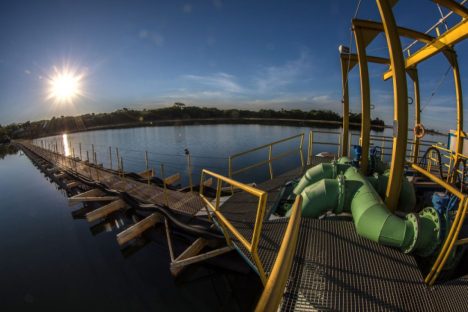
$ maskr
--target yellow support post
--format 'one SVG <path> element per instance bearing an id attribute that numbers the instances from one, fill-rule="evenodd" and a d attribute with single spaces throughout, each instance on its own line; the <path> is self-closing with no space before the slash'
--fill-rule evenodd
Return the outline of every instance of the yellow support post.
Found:
<path id="1" fill-rule="evenodd" d="M 355 38 L 360 74 L 361 98 L 361 108 L 362 112 L 361 119 L 361 141 L 362 155 L 361 159 L 360 170 L 363 175 L 367 174 L 370 140 L 370 92 L 369 79 L 368 66 L 366 54 L 366 45 L 362 29 L 355 26 L 353 20 L 353 30 Z"/>
<path id="2" fill-rule="evenodd" d="M 394 211 L 398 202 L 401 186 L 405 161 L 408 131 L 407 83 L 406 79 L 405 62 L 395 20 L 393 14 L 391 4 L 389 0 L 376 0 L 380 15 L 382 20 L 389 52 L 393 77 L 394 105 L 394 124 L 393 145 L 390 174 L 385 197 L 385 202 L 390 211 Z"/>
<path id="3" fill-rule="evenodd" d="M 413 82 L 414 96 L 413 103 L 415 107 L 415 113 L 414 120 L 415 126 L 421 123 L 421 119 L 420 114 L 421 113 L 420 106 L 420 94 L 419 85 L 418 72 L 416 68 L 411 69 L 407 70 L 408 75 L 409 75 Z M 419 149 L 420 139 L 414 133 L 413 138 L 413 163 L 417 164 L 419 156 Z"/>
<path id="4" fill-rule="evenodd" d="M 342 55 L 341 58 L 342 83 L 342 106 L 343 104 L 342 135 L 343 139 L 342 142 L 343 146 L 342 147 L 342 156 L 347 156 L 348 152 L 348 148 L 347 144 L 349 135 L 349 95 L 348 80 L 348 76 L 350 65 L 350 60 L 346 59 L 346 55 Z"/>

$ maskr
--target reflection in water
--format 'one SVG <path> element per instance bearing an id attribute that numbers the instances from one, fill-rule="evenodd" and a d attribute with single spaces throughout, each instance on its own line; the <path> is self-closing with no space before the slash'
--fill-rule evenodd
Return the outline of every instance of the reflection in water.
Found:
<path id="1" fill-rule="evenodd" d="M 17 153 L 18 152 L 18 148 L 14 145 L 9 144 L 5 145 L 0 145 L 0 159 L 4 159 L 7 155 L 12 155 Z"/>
<path id="2" fill-rule="evenodd" d="M 64 134 L 62 135 L 63 139 L 63 146 L 64 148 L 65 156 L 69 156 L 71 155 L 70 150 L 70 143 L 69 143 L 67 134 Z"/>

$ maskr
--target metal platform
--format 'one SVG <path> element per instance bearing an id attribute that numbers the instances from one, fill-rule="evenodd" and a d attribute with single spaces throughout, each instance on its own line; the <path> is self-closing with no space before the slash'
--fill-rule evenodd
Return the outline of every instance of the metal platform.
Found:
<path id="1" fill-rule="evenodd" d="M 404 254 L 398 250 L 380 245 L 357 235 L 352 218 L 339 218 L 321 220 L 304 218 L 301 222 L 298 243 L 291 271 L 280 307 L 282 311 L 440 311 L 468 311 L 468 275 L 430 288 L 424 282 L 423 277 L 413 256 Z M 236 193 L 219 208 L 223 214 L 247 239 L 252 236 L 257 200 L 245 193 Z M 270 273 L 275 261 L 289 219 L 278 219 L 264 221 L 258 252 L 266 273 Z M 267 209 L 271 209 L 284 183 L 303 174 L 303 168 L 299 168 L 256 186 L 260 189 L 268 192 Z M 234 239 L 239 252 L 255 267 L 250 253 Z"/>

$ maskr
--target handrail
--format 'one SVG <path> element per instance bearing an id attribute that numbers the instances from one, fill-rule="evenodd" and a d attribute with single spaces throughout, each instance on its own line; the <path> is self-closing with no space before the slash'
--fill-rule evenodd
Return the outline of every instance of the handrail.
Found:
<path id="1" fill-rule="evenodd" d="M 251 254 L 258 271 L 261 281 L 265 286 L 267 278 L 262 264 L 258 254 L 258 245 L 266 209 L 267 193 L 258 189 L 205 169 L 203 169 L 201 175 L 200 192 L 200 196 L 206 205 L 216 217 L 222 228 L 228 245 L 232 244 L 231 238 L 229 232 L 233 234 L 248 251 Z M 231 185 L 259 198 L 257 207 L 257 211 L 255 221 L 252 237 L 250 241 L 241 234 L 235 227 L 219 210 L 222 185 L 224 183 Z M 215 204 L 214 206 L 211 201 L 203 195 L 204 181 L 205 175 L 211 176 L 217 179 L 217 188 Z"/>
<path id="2" fill-rule="evenodd" d="M 458 237 L 465 218 L 468 211 L 468 196 L 461 192 L 453 186 L 419 166 L 415 164 L 411 164 L 411 167 L 431 180 L 445 188 L 448 191 L 460 199 L 458 209 L 455 217 L 450 227 L 450 229 L 440 250 L 436 260 L 425 279 L 426 283 L 431 286 L 434 284 L 443 268 L 453 248 L 458 244 L 455 243 L 459 242 Z"/>
<path id="3" fill-rule="evenodd" d="M 257 304 L 255 311 L 259 312 L 264 311 L 275 311 L 277 310 L 283 295 L 284 291 L 292 266 L 298 240 L 299 228 L 302 212 L 301 207 L 302 197 L 298 194 L 292 207 L 292 212 L 276 259 L 270 275 L 269 275 L 267 283 Z"/>
<path id="4" fill-rule="evenodd" d="M 228 176 L 231 178 L 236 174 L 255 168 L 259 167 L 268 163 L 269 167 L 270 180 L 274 178 L 272 163 L 274 161 L 285 157 L 295 152 L 299 152 L 301 159 L 301 165 L 304 166 L 303 153 L 304 133 L 300 133 L 300 134 L 289 137 L 266 144 L 257 147 L 241 152 L 229 156 L 228 161 Z M 233 159 L 267 148 L 268 148 L 268 156 L 267 160 L 263 160 L 261 161 L 233 171 Z M 277 156 L 273 156 L 273 146 L 292 140 L 300 137 L 299 148 L 291 149 Z"/>

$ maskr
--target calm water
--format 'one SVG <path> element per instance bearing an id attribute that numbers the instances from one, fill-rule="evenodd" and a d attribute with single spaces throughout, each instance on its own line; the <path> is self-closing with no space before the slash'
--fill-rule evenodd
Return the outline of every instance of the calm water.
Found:
<path id="1" fill-rule="evenodd" d="M 120 250 L 115 238 L 116 230 L 101 231 L 95 226 L 82 219 L 74 220 L 71 213 L 80 206 L 69 207 L 66 195 L 53 183 L 49 182 L 27 157 L 11 150 L 9 155 L 1 154 L 0 161 L 0 217 L 2 223 L 0 230 L 0 249 L 2 253 L 0 260 L 0 311 L 215 311 L 240 311 L 251 310 L 259 291 L 258 279 L 254 273 L 235 273 L 211 265 L 193 266 L 176 280 L 171 276 L 169 270 L 169 255 L 165 246 L 152 242 L 127 257 Z"/>
<path id="2" fill-rule="evenodd" d="M 145 151 L 148 151 L 149 167 L 154 168 L 160 177 L 160 165 L 164 164 L 165 176 L 178 172 L 182 174 L 182 184 L 187 186 L 188 178 L 187 160 L 185 154 L 185 148 L 192 154 L 192 175 L 195 185 L 200 177 L 200 169 L 206 168 L 219 173 L 228 174 L 228 157 L 233 154 L 288 137 L 302 133 L 306 133 L 303 154 L 306 158 L 307 144 L 307 136 L 310 130 L 314 131 L 314 145 L 313 154 L 326 151 L 327 152 L 337 153 L 338 146 L 318 144 L 319 142 L 338 143 L 339 129 L 323 129 L 304 127 L 253 125 L 191 125 L 186 126 L 152 127 L 105 130 L 68 134 L 66 144 L 61 136 L 51 137 L 42 139 L 44 146 L 57 143 L 59 150 L 63 151 L 65 145 L 67 152 L 80 156 L 79 143 L 81 143 L 81 159 L 86 159 L 88 150 L 88 157 L 92 160 L 92 143 L 96 154 L 98 163 L 103 163 L 106 167 L 110 167 L 109 147 L 111 147 L 112 163 L 113 168 L 117 168 L 115 147 L 119 147 L 119 154 L 123 159 L 124 169 L 132 171 L 143 171 L 145 167 Z M 265 148 L 249 155 L 237 158 L 233 162 L 233 171 L 266 159 L 269 150 Z M 260 182 L 266 180 L 269 176 L 268 166 L 264 165 L 248 172 L 234 176 L 236 179 L 246 182 Z M 273 167 L 274 173 L 278 174 L 300 165 L 300 156 L 297 152 L 279 161 L 275 161 Z M 300 139 L 293 140 L 277 145 L 273 149 L 273 156 L 298 148 Z M 425 139 L 446 142 L 446 138 L 438 136 L 426 136 Z M 372 134 L 392 136 L 392 129 L 386 129 L 382 132 L 372 132 Z M 359 135 L 352 135 L 352 144 L 357 144 Z M 388 141 L 385 146 L 389 148 L 392 145 Z M 36 144 L 41 145 L 41 140 L 36 140 Z M 358 134 L 358 130 L 351 133 Z"/>

